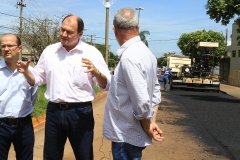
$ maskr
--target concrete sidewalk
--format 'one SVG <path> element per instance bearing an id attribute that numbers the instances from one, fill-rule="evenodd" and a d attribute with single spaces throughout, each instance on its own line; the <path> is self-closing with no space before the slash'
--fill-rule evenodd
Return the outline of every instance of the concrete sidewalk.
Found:
<path id="1" fill-rule="evenodd" d="M 222 92 L 232 96 L 236 98 L 240 99 L 240 87 L 229 85 L 225 83 L 221 83 L 220 85 L 220 89 Z"/>

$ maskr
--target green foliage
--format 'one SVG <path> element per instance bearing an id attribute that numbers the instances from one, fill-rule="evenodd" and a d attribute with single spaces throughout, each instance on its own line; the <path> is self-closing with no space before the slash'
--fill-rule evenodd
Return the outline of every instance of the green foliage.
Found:
<path id="1" fill-rule="evenodd" d="M 236 16 L 240 16 L 240 1 L 238 0 L 208 0 L 207 5 L 206 3 L 205 8 L 207 9 L 207 13 L 210 17 L 210 19 L 216 20 L 214 21 L 218 23 L 220 20 L 222 25 L 226 25 L 229 24 L 230 20 Z M 236 21 L 238 25 L 237 33 L 240 33 L 240 22 L 239 17 Z M 239 46 L 240 44 L 240 36 L 237 37 L 238 43 Z"/>
<path id="2" fill-rule="evenodd" d="M 115 65 L 118 59 L 118 56 L 113 54 L 112 52 L 109 52 L 108 65 L 108 67 L 115 67 Z M 105 50 L 106 52 L 105 45 L 106 44 L 94 44 L 94 45 L 102 54 L 104 58 L 106 53 Z"/>
<path id="3" fill-rule="evenodd" d="M 94 83 L 94 90 L 96 94 L 100 92 L 101 91 Z"/>
<path id="4" fill-rule="evenodd" d="M 163 57 L 161 57 L 157 58 L 157 63 L 159 68 L 160 67 L 167 66 L 167 59 L 168 55 L 174 55 L 177 53 L 173 52 L 167 52 L 169 53 L 164 53 Z"/>
<path id="5" fill-rule="evenodd" d="M 46 109 L 47 107 L 48 101 L 44 96 L 44 94 L 46 90 L 46 85 L 42 85 L 44 86 L 39 86 L 38 89 L 38 95 L 37 100 L 34 106 L 34 111 L 33 109 L 32 117 L 36 117 L 36 118 L 41 116 L 42 115 L 46 113 Z M 96 94 L 100 92 L 100 90 L 95 84 L 94 86 L 94 90 Z"/>
<path id="6" fill-rule="evenodd" d="M 106 52 L 105 45 L 106 44 L 97 44 L 97 43 L 93 45 L 102 53 L 103 57 L 105 57 Z"/>
<path id="7" fill-rule="evenodd" d="M 108 62 L 108 66 L 111 67 L 115 67 L 116 61 L 113 59 L 109 59 Z"/>
<path id="8" fill-rule="evenodd" d="M 158 67 L 167 66 L 167 57 L 168 53 L 164 53 L 163 57 L 161 57 L 157 58 L 157 63 Z"/>
<path id="9" fill-rule="evenodd" d="M 210 17 L 210 18 L 215 20 L 217 23 L 221 21 L 221 22 L 223 25 L 227 25 L 230 21 L 230 19 L 234 18 L 235 15 L 240 15 L 240 5 L 239 0 L 208 0 L 207 4 L 205 6 L 206 10 L 207 8 L 207 13 Z"/>
<path id="10" fill-rule="evenodd" d="M 141 40 L 148 48 L 148 42 L 145 35 L 147 34 L 150 35 L 150 32 L 146 30 L 142 30 L 144 31 L 140 31 L 139 34 Z"/>
<path id="11" fill-rule="evenodd" d="M 202 53 L 202 51 L 198 49 L 197 50 L 197 45 L 198 41 L 205 42 L 218 42 L 220 46 L 212 51 L 211 52 L 214 57 L 214 66 L 218 64 L 220 62 L 221 54 L 222 56 L 226 49 L 226 44 L 224 36 L 221 33 L 212 31 L 212 30 L 207 31 L 203 30 L 199 30 L 199 31 L 189 33 L 185 33 L 181 35 L 179 39 L 177 44 L 178 46 L 181 50 L 183 55 L 190 56 L 190 55 L 194 55 L 195 60 L 196 58 L 196 62 L 200 62 L 200 56 Z"/>
<path id="12" fill-rule="evenodd" d="M 167 58 L 165 57 L 161 57 L 157 58 L 157 65 L 160 67 L 168 65 L 167 64 Z"/>
<path id="13" fill-rule="evenodd" d="M 32 114 L 33 117 L 39 117 L 47 112 L 46 111 L 48 101 L 44 96 L 44 94 L 46 90 L 46 86 L 44 84 L 43 86 L 39 86 L 38 89 L 38 95 L 37 100 L 34 106 L 34 110 Z"/>

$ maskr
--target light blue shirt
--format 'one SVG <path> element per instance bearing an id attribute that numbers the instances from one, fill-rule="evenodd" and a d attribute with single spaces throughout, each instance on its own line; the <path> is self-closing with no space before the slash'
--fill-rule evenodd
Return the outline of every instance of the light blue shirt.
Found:
<path id="1" fill-rule="evenodd" d="M 33 87 L 29 85 L 29 84 L 26 80 L 23 74 L 19 73 L 16 69 L 13 73 L 6 65 L 4 58 L 0 62 L 0 114 L 0 118 L 13 118 L 24 117 L 32 113 L 34 104 L 35 104 L 37 96 L 37 87 Z M 32 69 L 32 66 L 28 68 Z"/>
<path id="2" fill-rule="evenodd" d="M 143 147 L 152 144 L 151 138 L 142 128 L 139 120 L 144 119 L 151 119 L 154 114 L 154 111 L 152 107 L 160 103 L 161 99 L 160 98 L 160 86 L 156 74 L 157 63 L 156 58 L 141 40 L 139 36 L 137 36 L 125 42 L 117 52 L 118 56 L 121 57 L 119 62 L 116 67 L 114 71 L 114 75 L 112 77 L 105 108 L 104 119 L 103 136 L 109 140 L 115 142 L 125 142 L 137 146 Z"/>

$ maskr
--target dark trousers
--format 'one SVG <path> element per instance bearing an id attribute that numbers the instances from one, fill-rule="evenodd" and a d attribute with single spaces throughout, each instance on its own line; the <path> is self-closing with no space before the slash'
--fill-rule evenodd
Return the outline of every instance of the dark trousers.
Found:
<path id="1" fill-rule="evenodd" d="M 31 118 L 29 115 L 29 117 L 26 121 L 17 123 L 18 124 L 11 124 L 0 120 L 0 160 L 6 160 L 8 159 L 8 155 L 11 144 L 12 142 L 16 153 L 16 159 L 19 160 L 33 160 L 34 137 L 34 132 Z"/>
<path id="2" fill-rule="evenodd" d="M 92 147 L 93 138 L 94 120 L 93 116 L 92 103 L 90 102 L 86 104 L 86 103 L 81 104 L 80 102 L 78 106 L 72 108 L 62 109 L 58 106 L 56 106 L 50 102 L 47 107 L 46 119 L 45 130 L 44 155 L 44 160 L 62 160 L 64 151 L 64 147 L 67 139 L 68 138 L 72 147 L 76 160 L 93 160 L 93 145 Z"/>
<path id="3" fill-rule="evenodd" d="M 112 150 L 113 160 L 141 160 L 142 156 L 142 150 L 146 148 L 144 147 L 142 147 L 134 146 L 130 144 L 123 142 L 112 142 Z"/>
<path id="4" fill-rule="evenodd" d="M 169 79 L 168 78 L 163 78 L 164 86 L 165 91 L 168 87 L 169 81 Z"/>

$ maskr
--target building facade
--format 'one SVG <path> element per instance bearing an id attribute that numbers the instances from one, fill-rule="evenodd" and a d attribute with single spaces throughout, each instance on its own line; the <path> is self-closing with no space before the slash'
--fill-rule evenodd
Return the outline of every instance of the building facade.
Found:
<path id="1" fill-rule="evenodd" d="M 237 33 L 237 28 L 239 28 L 238 23 L 237 25 L 236 20 L 232 25 L 231 43 L 231 47 L 230 62 L 230 73 L 228 79 L 228 83 L 235 86 L 239 86 L 240 88 L 240 45 L 239 47 L 237 37 L 240 36 L 240 33 Z"/>
<path id="2" fill-rule="evenodd" d="M 240 46 L 238 44 L 237 36 L 240 36 L 240 34 L 236 31 L 238 27 L 238 25 L 235 21 L 235 23 L 233 23 L 232 28 L 231 43 L 231 58 L 230 71 L 235 70 L 240 70 Z"/>

